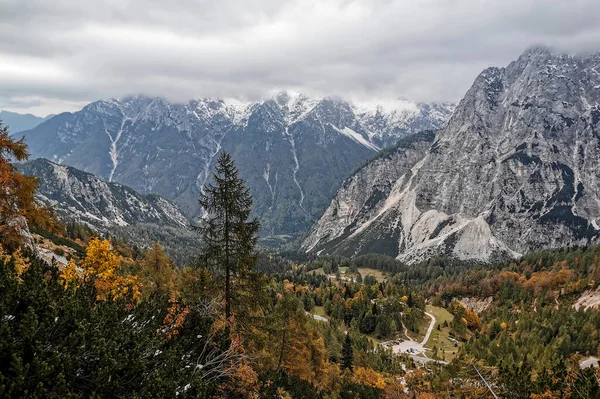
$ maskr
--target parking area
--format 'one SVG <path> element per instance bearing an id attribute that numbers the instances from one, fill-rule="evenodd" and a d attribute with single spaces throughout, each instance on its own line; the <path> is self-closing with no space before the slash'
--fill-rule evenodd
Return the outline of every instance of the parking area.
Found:
<path id="1" fill-rule="evenodd" d="M 424 354 L 425 349 L 421 343 L 416 342 L 408 340 L 400 339 L 389 341 L 382 343 L 386 348 L 391 348 L 394 353 L 398 354 L 403 353 L 412 355 L 419 354 Z"/>

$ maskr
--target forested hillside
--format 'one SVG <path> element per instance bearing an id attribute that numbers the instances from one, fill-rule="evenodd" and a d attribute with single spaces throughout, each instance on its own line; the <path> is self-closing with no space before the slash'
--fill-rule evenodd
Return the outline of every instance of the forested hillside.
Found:
<path id="1" fill-rule="evenodd" d="M 334 255 L 302 259 L 303 254 L 269 252 L 256 246 L 259 221 L 251 217 L 252 198 L 229 153 L 219 155 L 215 176 L 199 198 L 206 215 L 194 228 L 198 246 L 196 258 L 179 269 L 158 243 L 141 248 L 78 224 L 59 225 L 51 211 L 34 204 L 35 179 L 20 175 L 10 158 L 26 159 L 26 147 L 8 136 L 5 128 L 0 136 L 0 170 L 2 178 L 0 249 L 0 397 L 46 397 L 313 398 L 493 398 L 592 398 L 600 396 L 598 367 L 587 368 L 600 354 L 600 290 L 600 245 L 532 253 L 515 261 L 491 265 L 440 258 L 409 266 L 394 258 L 369 253 L 352 259 Z"/>

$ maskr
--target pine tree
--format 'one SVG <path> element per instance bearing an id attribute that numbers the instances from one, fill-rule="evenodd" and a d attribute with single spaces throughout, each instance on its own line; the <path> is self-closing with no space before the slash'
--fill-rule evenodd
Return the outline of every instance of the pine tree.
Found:
<path id="1" fill-rule="evenodd" d="M 199 202 L 204 212 L 203 218 L 200 225 L 193 228 L 200 233 L 203 247 L 198 259 L 212 269 L 223 273 L 224 277 L 225 312 L 226 318 L 230 318 L 232 314 L 232 300 L 235 296 L 233 285 L 235 279 L 242 276 L 244 272 L 251 270 L 257 260 L 254 253 L 257 240 L 257 235 L 260 225 L 257 219 L 249 220 L 252 203 L 252 197 L 249 190 L 241 178 L 232 158 L 228 153 L 222 152 L 218 159 L 216 167 L 216 172 L 213 176 L 214 184 L 210 184 L 205 187 Z"/>
<path id="2" fill-rule="evenodd" d="M 361 284 L 363 283 L 363 279 L 361 274 L 360 273 L 360 272 L 355 273 L 357 274 L 356 279 L 356 283 Z"/>
<path id="3" fill-rule="evenodd" d="M 341 365 L 342 369 L 348 369 L 352 371 L 354 358 L 353 351 L 352 340 L 349 333 L 347 333 L 342 348 L 342 363 Z"/>

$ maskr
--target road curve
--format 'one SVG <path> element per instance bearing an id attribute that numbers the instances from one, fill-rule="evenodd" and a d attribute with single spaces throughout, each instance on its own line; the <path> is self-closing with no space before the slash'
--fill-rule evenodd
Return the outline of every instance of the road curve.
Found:
<path id="1" fill-rule="evenodd" d="M 436 322 L 436 320 L 435 316 L 427 312 L 424 312 L 425 314 L 431 318 L 431 322 L 421 344 L 423 346 L 425 346 L 432 332 Z"/>

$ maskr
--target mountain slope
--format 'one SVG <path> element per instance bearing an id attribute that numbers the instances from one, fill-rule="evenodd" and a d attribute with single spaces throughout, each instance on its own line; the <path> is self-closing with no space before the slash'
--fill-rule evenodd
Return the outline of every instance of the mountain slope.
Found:
<path id="1" fill-rule="evenodd" d="M 175 201 L 188 217 L 197 217 L 200 211 L 198 201 L 200 190 L 210 179 L 216 154 L 221 150 L 231 152 L 255 199 L 254 211 L 263 223 L 262 235 L 297 234 L 309 227 L 322 212 L 345 177 L 381 147 L 424 126 L 436 129 L 446 122 L 454 106 L 447 104 L 404 104 L 402 110 L 377 107 L 359 107 L 339 99 L 310 97 L 282 92 L 263 102 L 242 103 L 212 99 L 193 100 L 187 104 L 172 104 L 157 98 L 135 97 L 91 103 L 78 112 L 61 114 L 24 133 L 33 156 L 46 158 L 90 172 L 109 181 L 117 181 L 144 193 L 154 192 Z"/>
<path id="2" fill-rule="evenodd" d="M 446 127 L 437 132 L 434 142 L 417 162 L 411 152 L 398 151 L 384 165 L 373 161 L 344 183 L 322 218 L 315 224 L 303 245 L 304 250 L 351 255 L 375 250 L 413 262 L 440 255 L 488 261 L 542 248 L 588 243 L 598 238 L 600 218 L 600 171 L 597 166 L 600 159 L 600 53 L 588 56 L 555 55 L 543 48 L 533 48 L 505 68 L 490 68 L 482 72 L 459 105 Z M 373 191 L 373 183 L 392 187 L 374 199 L 364 200 L 364 194 Z M 387 175 L 384 182 L 361 181 L 360 175 Z M 413 166 L 408 170 L 395 168 L 400 161 Z M 378 248 L 380 237 L 386 237 L 387 244 Z"/>
<path id="3" fill-rule="evenodd" d="M 46 120 L 54 116 L 55 115 L 50 115 L 44 118 L 40 117 L 30 114 L 21 114 L 13 112 L 8 111 L 0 110 L 0 120 L 3 124 L 8 126 L 11 134 L 14 134 L 25 130 L 29 130 L 35 127 Z"/>
<path id="4" fill-rule="evenodd" d="M 121 184 L 104 182 L 93 175 L 67 166 L 57 164 L 44 159 L 38 159 L 21 164 L 19 168 L 27 175 L 33 175 L 37 177 L 40 184 L 35 198 L 40 202 L 55 209 L 59 217 L 65 221 L 74 221 L 87 224 L 101 232 L 119 226 L 126 226 L 144 223 L 183 228 L 188 225 L 187 219 L 181 213 L 176 206 L 163 198 L 155 195 L 141 195 L 132 189 Z"/>

